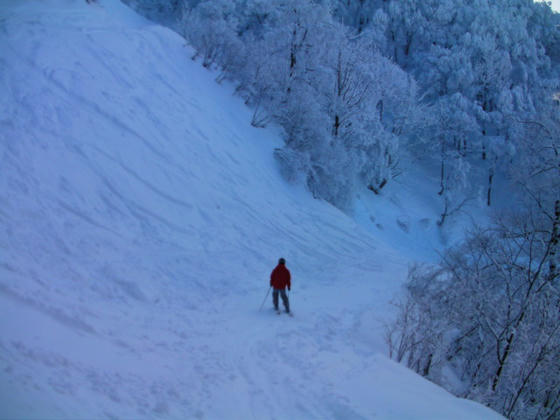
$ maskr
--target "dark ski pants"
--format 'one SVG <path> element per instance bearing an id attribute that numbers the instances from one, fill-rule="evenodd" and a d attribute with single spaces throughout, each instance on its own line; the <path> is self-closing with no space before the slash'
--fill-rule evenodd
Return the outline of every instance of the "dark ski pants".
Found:
<path id="1" fill-rule="evenodd" d="M 274 307 L 277 311 L 279 307 L 279 297 L 278 299 L 279 294 L 281 295 L 284 306 L 286 310 L 286 312 L 290 312 L 289 305 L 289 301 L 285 289 L 274 289 L 272 294 Z"/>

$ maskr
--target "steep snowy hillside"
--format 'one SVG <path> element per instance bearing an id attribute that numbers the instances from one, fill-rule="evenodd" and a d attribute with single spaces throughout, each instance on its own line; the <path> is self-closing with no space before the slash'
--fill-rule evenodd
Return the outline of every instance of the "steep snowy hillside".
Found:
<path id="1" fill-rule="evenodd" d="M 214 76 L 189 59 L 192 53 L 179 36 L 140 18 L 116 0 L 98 0 L 90 5 L 82 0 L 3 0 L 0 9 L 0 311 L 0 418 L 355 419 L 492 419 L 500 416 L 477 404 L 456 398 L 386 358 L 381 324 L 408 268 L 403 258 L 334 208 L 283 182 L 271 154 L 280 141 L 273 131 L 250 128 L 250 113 L 228 87 L 215 84 Z M 291 297 L 295 318 L 275 315 L 269 298 L 259 312 L 268 287 L 268 275 L 281 255 L 286 258 L 294 279 Z"/>

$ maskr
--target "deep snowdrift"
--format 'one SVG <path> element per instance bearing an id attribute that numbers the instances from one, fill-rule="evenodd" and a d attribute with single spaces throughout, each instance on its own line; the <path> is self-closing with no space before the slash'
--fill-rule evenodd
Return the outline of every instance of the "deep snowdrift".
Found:
<path id="1" fill-rule="evenodd" d="M 4 0 L 0 9 L 0 232 L 0 417 L 50 418 L 367 419 L 376 418 L 487 419 L 500 417 L 484 407 L 454 397 L 383 356 L 382 321 L 407 269 L 405 260 L 337 210 L 284 182 L 279 176 L 271 151 L 281 143 L 274 131 L 250 128 L 250 114 L 231 88 L 214 83 L 213 75 L 188 59 L 193 53 L 177 35 L 142 19 L 115 0 L 87 4 L 82 0 Z M 268 276 L 279 256 L 285 256 L 294 279 L 291 297 L 295 318 L 274 315 L 269 300 L 258 310 L 268 288 Z"/>

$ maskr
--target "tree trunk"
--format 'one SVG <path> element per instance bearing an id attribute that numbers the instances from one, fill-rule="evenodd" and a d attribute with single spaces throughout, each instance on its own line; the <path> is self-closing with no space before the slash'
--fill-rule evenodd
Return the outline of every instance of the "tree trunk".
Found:
<path id="1" fill-rule="evenodd" d="M 433 354 L 429 354 L 428 359 L 425 364 L 423 370 L 422 374 L 424 377 L 428 376 L 430 371 L 433 357 Z"/>
<path id="2" fill-rule="evenodd" d="M 440 180 L 440 184 L 441 188 L 439 192 L 438 191 L 438 195 L 442 195 L 444 193 L 445 189 L 445 160 L 446 154 L 445 139 L 442 139 L 441 148 L 441 161 Z"/>
<path id="3" fill-rule="evenodd" d="M 487 206 L 490 207 L 491 205 L 491 199 L 493 183 L 494 172 L 494 168 L 492 166 L 489 170 L 488 186 L 487 193 Z"/>
<path id="4" fill-rule="evenodd" d="M 492 387 L 492 391 L 496 391 L 502 372 L 509 355 L 514 337 L 514 333 L 511 333 L 507 340 L 505 349 L 502 358 L 498 352 L 498 360 L 499 364 L 493 380 Z"/>
<path id="5" fill-rule="evenodd" d="M 444 200 L 444 209 L 441 215 L 441 217 L 439 221 L 437 223 L 438 226 L 443 226 L 444 223 L 446 219 L 449 214 L 449 202 L 447 197 L 445 197 Z"/>
<path id="6" fill-rule="evenodd" d="M 334 129 L 333 131 L 334 137 L 338 137 L 339 130 L 340 124 L 340 120 L 339 115 L 335 115 Z"/>
<path id="7" fill-rule="evenodd" d="M 550 251 L 549 260 L 549 275 L 548 277 L 549 281 L 553 281 L 557 274 L 557 269 L 556 256 L 557 252 L 558 244 L 560 240 L 560 200 L 555 200 L 555 210 L 552 230 Z"/>
<path id="8" fill-rule="evenodd" d="M 377 187 L 373 186 L 372 184 L 368 185 L 368 187 L 367 188 L 372 191 L 377 195 L 379 194 L 381 190 L 387 183 L 388 182 L 386 178 L 383 178 L 382 180 Z"/>

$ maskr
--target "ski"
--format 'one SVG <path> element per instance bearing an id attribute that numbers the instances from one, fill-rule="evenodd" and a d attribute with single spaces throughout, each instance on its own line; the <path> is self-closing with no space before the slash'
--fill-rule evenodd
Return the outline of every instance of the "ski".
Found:
<path id="1" fill-rule="evenodd" d="M 278 315 L 285 314 L 291 317 L 294 317 L 293 311 L 287 312 L 284 310 L 273 308 L 271 309 Z"/>
<path id="2" fill-rule="evenodd" d="M 291 317 L 295 317 L 294 316 L 292 311 L 288 312 L 283 311 L 279 310 L 277 310 L 273 308 L 274 312 L 278 315 L 285 314 Z"/>

